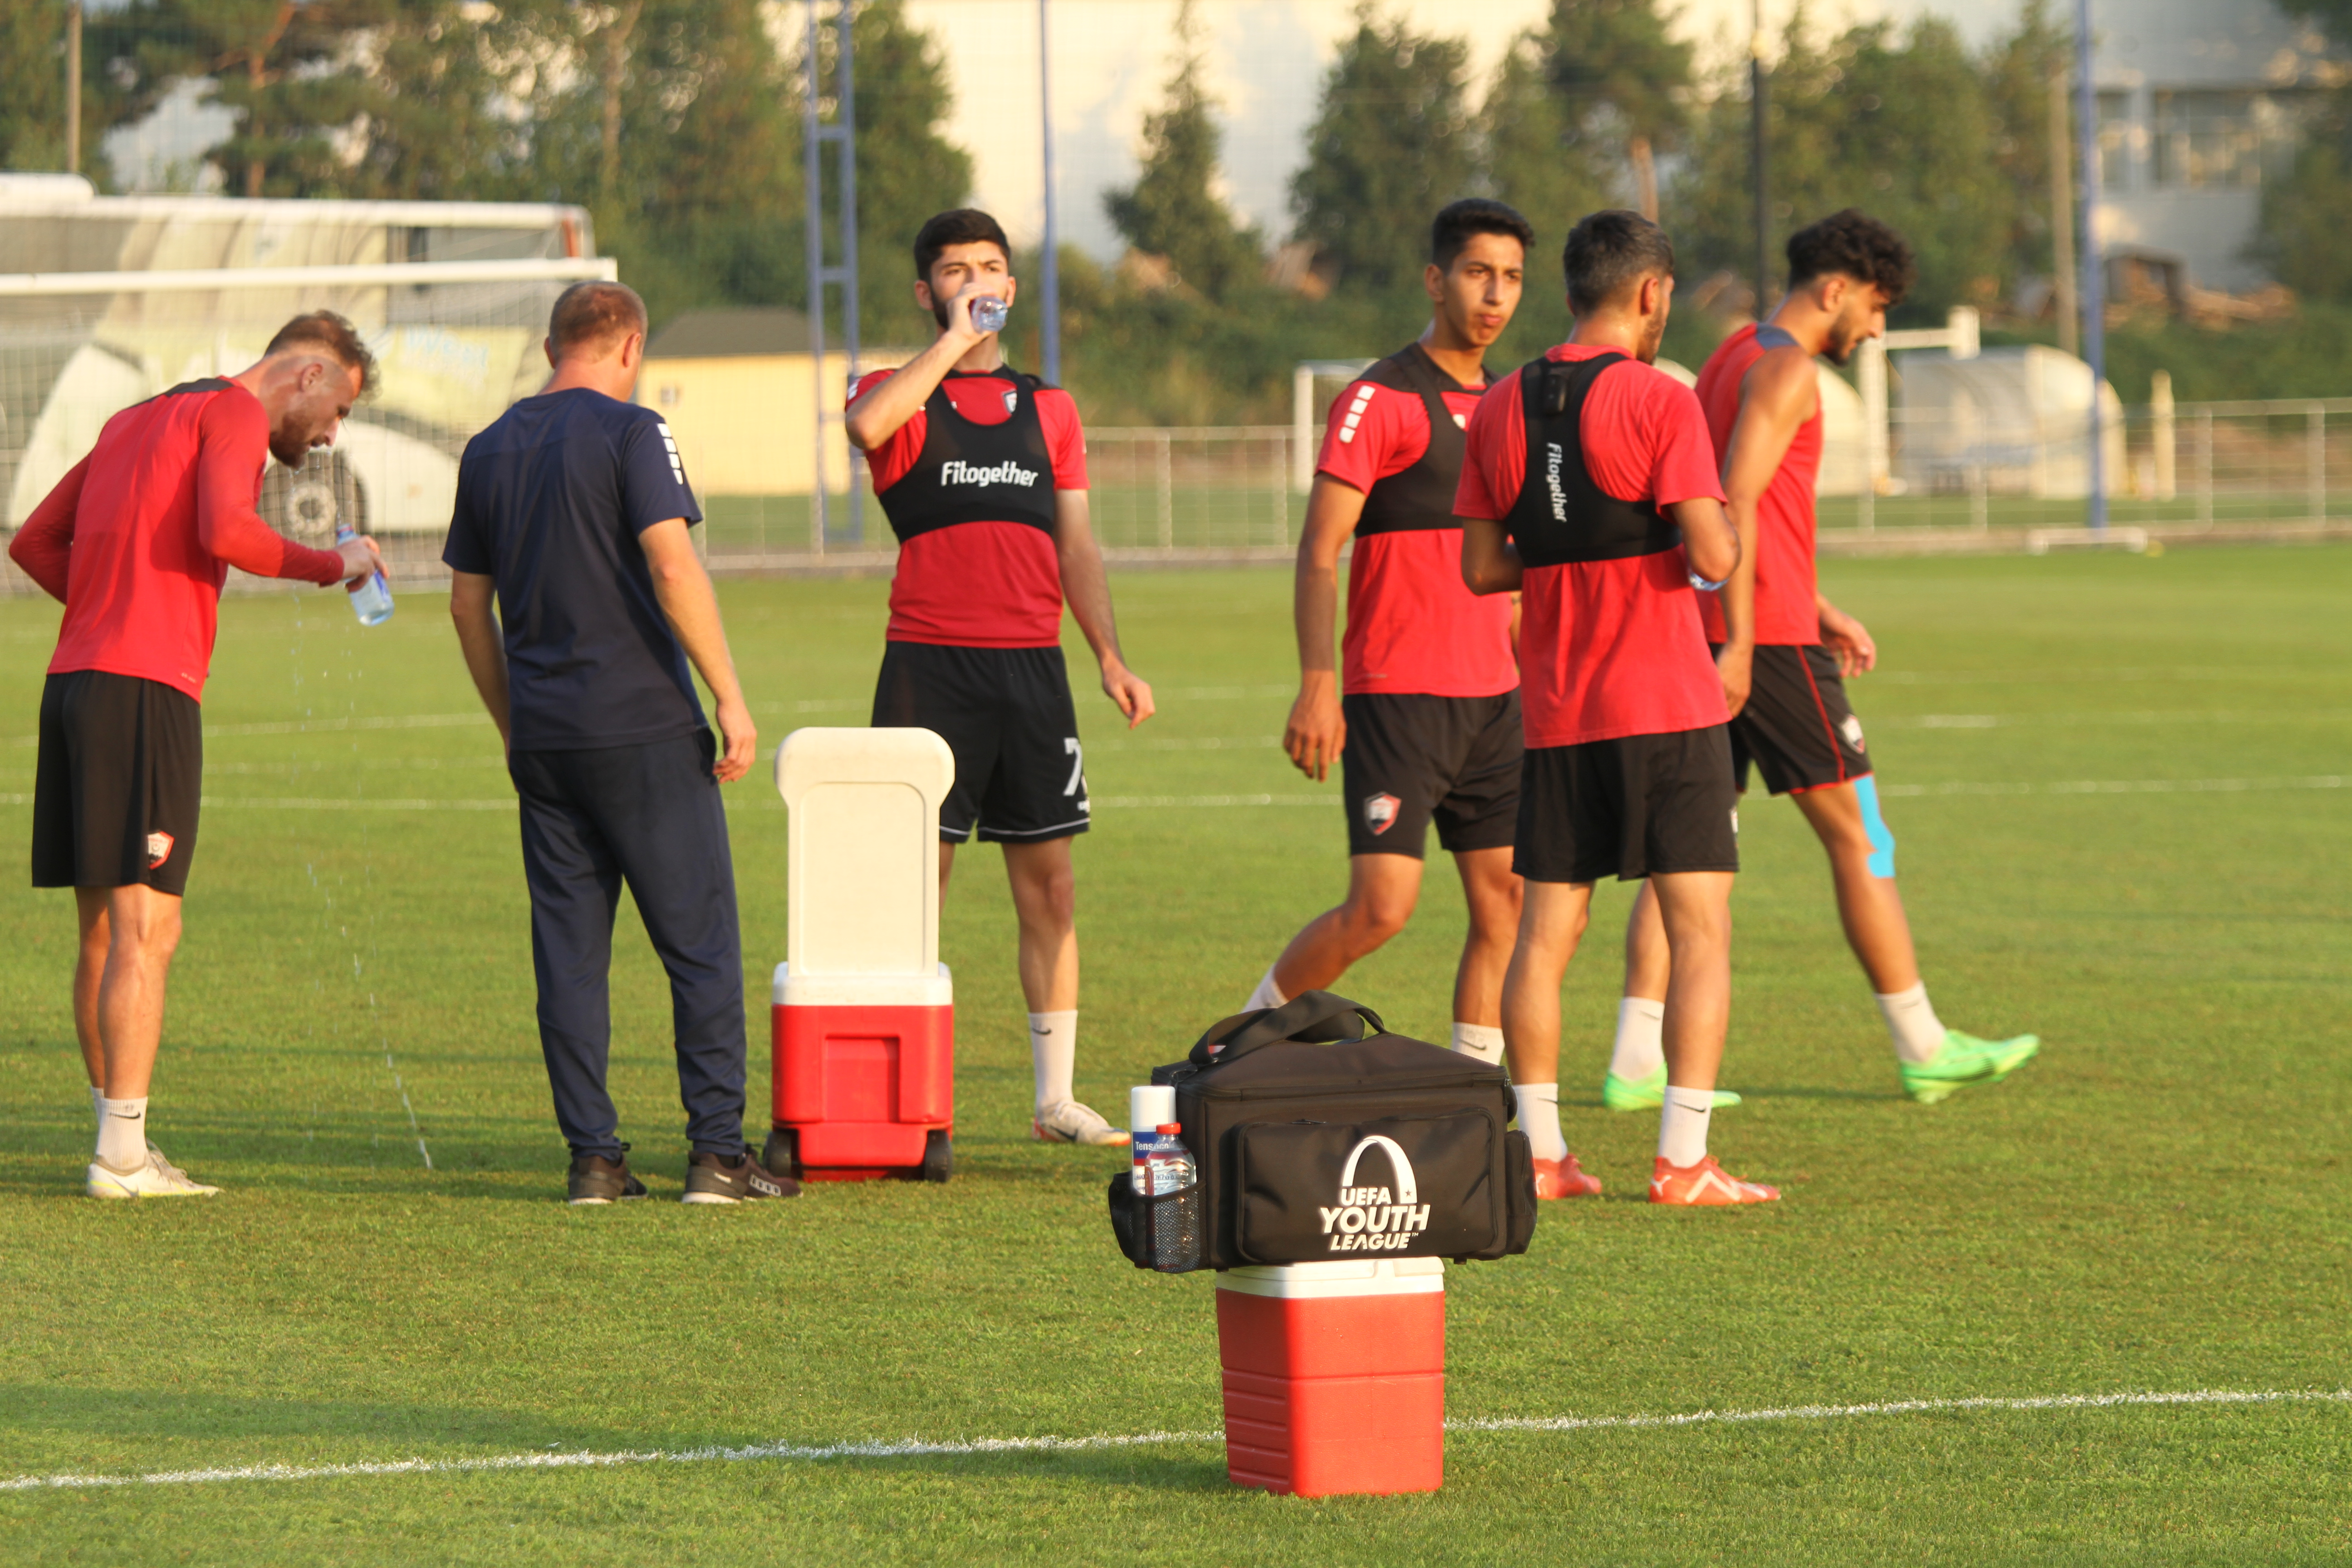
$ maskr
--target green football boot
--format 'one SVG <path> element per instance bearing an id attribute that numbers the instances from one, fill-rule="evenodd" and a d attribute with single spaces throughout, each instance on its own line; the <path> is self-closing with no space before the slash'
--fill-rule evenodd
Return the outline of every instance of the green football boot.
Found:
<path id="1" fill-rule="evenodd" d="M 2041 1047 L 2038 1036 L 2029 1034 L 2000 1040 L 1987 1040 L 1948 1027 L 1943 1046 L 1935 1057 L 1926 1063 L 1898 1062 L 1904 1089 L 1916 1101 L 1928 1105 L 1941 1101 L 1963 1087 L 2000 1081 L 2035 1055 Z"/>
<path id="2" fill-rule="evenodd" d="M 1604 1106 L 1614 1112 L 1661 1109 L 1668 1080 L 1666 1068 L 1663 1066 L 1641 1079 L 1629 1081 L 1611 1071 L 1605 1075 L 1601 1091 Z M 1741 1097 L 1735 1092 L 1716 1090 L 1713 1095 L 1713 1109 L 1720 1109 L 1741 1104 Z"/>

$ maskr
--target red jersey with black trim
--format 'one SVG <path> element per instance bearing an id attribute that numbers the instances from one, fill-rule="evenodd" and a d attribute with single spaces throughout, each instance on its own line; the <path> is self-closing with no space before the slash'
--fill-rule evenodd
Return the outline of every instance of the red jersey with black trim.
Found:
<path id="1" fill-rule="evenodd" d="M 1643 520 L 1646 532 L 1628 539 L 1599 537 L 1574 505 L 1580 480 L 1608 499 L 1654 511 L 1684 500 L 1722 497 L 1707 428 L 1693 393 L 1662 373 L 1608 349 L 1563 343 L 1484 398 L 1472 417 L 1456 513 L 1510 523 L 1525 562 L 1519 647 L 1524 742 L 1532 749 L 1712 727 L 1727 721 L 1723 692 L 1699 625 L 1685 553 L 1671 523 L 1654 515 Z M 1613 355 L 1582 392 L 1572 443 L 1554 439 L 1531 465 L 1527 383 L 1540 380 L 1546 364 L 1575 365 Z M 1532 473 L 1548 519 L 1537 529 L 1513 518 Z"/>
<path id="2" fill-rule="evenodd" d="M 1512 607 L 1507 596 L 1472 595 L 1461 580 L 1459 524 L 1450 510 L 1451 491 L 1458 481 L 1458 460 L 1444 476 L 1445 510 L 1372 526 L 1372 508 L 1356 532 L 1349 570 L 1347 622 L 1342 642 L 1344 691 L 1472 697 L 1496 696 L 1517 686 L 1519 676 L 1510 636 Z M 1368 496 L 1381 483 L 1404 474 L 1429 455 L 1433 433 L 1428 398 L 1410 385 L 1388 384 L 1402 375 L 1351 383 L 1332 405 L 1318 471 Z M 1466 426 L 1485 387 L 1463 387 L 1445 377 L 1436 392 L 1456 428 Z M 1406 356 L 1401 353 L 1374 369 L 1382 372 Z M 1429 364 L 1425 375 L 1435 382 L 1443 375 Z"/>
<path id="3" fill-rule="evenodd" d="M 1022 647 L 1059 646 L 1063 597 L 1055 535 L 1027 522 L 978 519 L 929 529 L 902 541 L 891 590 L 887 640 L 964 647 Z M 1034 393 L 1034 412 L 1044 431 L 1055 491 L 1088 489 L 1083 429 L 1073 399 L 1061 388 L 1043 387 Z M 1007 374 L 951 373 L 940 385 L 956 414 L 978 426 L 1002 426 L 1013 418 L 1017 384 Z M 877 496 L 887 491 L 917 467 L 929 435 L 929 411 L 920 409 L 883 444 L 866 454 Z M 851 403 L 894 373 L 884 369 L 861 377 L 849 395 Z"/>
<path id="4" fill-rule="evenodd" d="M 1759 502 L 1754 599 L 1755 641 L 1760 645 L 1812 645 L 1821 642 L 1815 566 L 1815 493 L 1823 440 L 1823 416 L 1818 401 L 1814 414 L 1800 426 Z M 1695 386 L 1720 464 L 1727 459 L 1747 374 L 1767 351 L 1796 344 L 1793 337 L 1780 328 L 1749 324 L 1725 340 L 1706 361 Z M 1722 643 L 1728 634 L 1717 593 L 1700 595 L 1702 616 L 1709 641 Z"/>
<path id="5" fill-rule="evenodd" d="M 257 397 L 236 382 L 215 378 L 184 384 L 112 416 L 93 447 L 31 513 L 8 548 L 11 558 L 66 608 L 49 674 L 95 670 L 159 681 L 200 700 L 215 640 L 218 597 L 229 566 L 264 576 L 333 584 L 345 576 L 340 555 L 286 540 L 258 516 L 257 503 L 268 451 L 269 420 Z"/>

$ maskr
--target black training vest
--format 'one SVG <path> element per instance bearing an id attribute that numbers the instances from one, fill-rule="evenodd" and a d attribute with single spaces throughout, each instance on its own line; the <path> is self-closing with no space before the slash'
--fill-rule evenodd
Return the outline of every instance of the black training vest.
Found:
<path id="1" fill-rule="evenodd" d="M 1384 532 L 1458 528 L 1454 508 L 1466 448 L 1466 436 L 1444 399 L 1445 392 L 1469 392 L 1438 369 L 1417 342 L 1371 366 L 1358 380 L 1388 389 L 1418 395 L 1426 408 L 1430 428 L 1429 445 L 1419 459 L 1401 471 L 1378 480 L 1370 490 L 1355 531 L 1358 537 Z"/>
<path id="2" fill-rule="evenodd" d="M 1043 382 L 1006 367 L 988 372 L 950 372 L 950 377 L 986 377 L 1012 384 L 1010 417 L 1001 425 L 982 425 L 965 418 L 949 399 L 944 380 L 927 402 L 924 446 L 912 468 L 878 495 L 893 531 L 902 544 L 921 533 L 962 522 L 996 521 L 1030 525 L 1052 533 L 1055 522 L 1055 474 L 1035 398 Z"/>
<path id="3" fill-rule="evenodd" d="M 1580 415 L 1591 388 L 1604 369 L 1628 357 L 1614 352 L 1577 362 L 1538 360 L 1517 373 L 1528 449 L 1520 492 L 1505 521 L 1526 568 L 1640 557 L 1673 549 L 1681 543 L 1679 529 L 1651 502 L 1623 500 L 1607 494 L 1591 479 L 1580 447 Z"/>

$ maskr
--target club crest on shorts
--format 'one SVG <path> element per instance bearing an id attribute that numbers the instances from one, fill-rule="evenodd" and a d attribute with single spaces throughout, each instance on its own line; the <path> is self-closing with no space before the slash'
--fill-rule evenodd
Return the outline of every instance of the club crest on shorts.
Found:
<path id="1" fill-rule="evenodd" d="M 1864 731 L 1858 716 L 1849 713 L 1841 722 L 1839 728 L 1841 733 L 1852 748 L 1858 752 L 1865 751 Z"/>
<path id="2" fill-rule="evenodd" d="M 1382 834 L 1395 822 L 1401 805 L 1400 798 L 1385 792 L 1366 797 L 1363 803 L 1363 812 L 1368 829 L 1375 836 Z"/>
<path id="3" fill-rule="evenodd" d="M 148 868 L 152 870 L 159 868 L 168 860 L 176 841 L 173 835 L 157 830 L 146 836 L 145 844 Z"/>

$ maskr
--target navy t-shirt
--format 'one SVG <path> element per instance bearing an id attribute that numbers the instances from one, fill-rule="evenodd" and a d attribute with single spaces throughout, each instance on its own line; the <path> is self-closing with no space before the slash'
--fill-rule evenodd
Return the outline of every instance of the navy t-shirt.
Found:
<path id="1" fill-rule="evenodd" d="M 658 413 L 582 387 L 526 397 L 468 443 L 460 464 L 455 510 L 442 560 L 456 571 L 493 578 L 509 664 L 512 744 L 517 750 L 578 750 L 647 742 L 688 734 L 706 727 L 686 657 L 660 609 L 638 535 L 669 518 L 702 521 L 671 434 Z"/>

